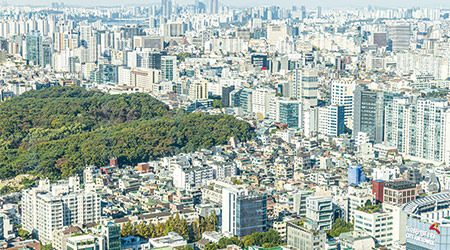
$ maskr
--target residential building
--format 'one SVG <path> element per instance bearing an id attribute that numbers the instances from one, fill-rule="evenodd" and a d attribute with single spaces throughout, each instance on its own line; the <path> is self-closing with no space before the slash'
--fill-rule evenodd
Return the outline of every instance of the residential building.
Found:
<path id="1" fill-rule="evenodd" d="M 391 104 L 387 105 L 386 109 L 385 128 L 385 141 L 388 146 L 396 147 L 398 151 L 410 159 L 428 162 L 438 164 L 445 162 L 449 159 L 450 155 L 449 137 L 446 133 L 450 127 L 450 109 L 448 100 L 444 99 L 435 99 L 425 98 L 415 99 L 407 97 L 396 97 Z"/>
<path id="2" fill-rule="evenodd" d="M 45 244 L 51 243 L 52 239 L 52 234 L 55 229 L 65 226 L 72 225 L 81 225 L 89 223 L 95 223 L 99 221 L 100 217 L 100 199 L 96 193 L 83 190 L 80 186 L 80 181 L 78 177 L 71 177 L 69 180 L 61 181 L 57 184 L 50 185 L 48 180 L 41 180 L 38 187 L 33 188 L 22 191 L 22 221 L 23 229 L 35 234 L 38 239 Z"/>

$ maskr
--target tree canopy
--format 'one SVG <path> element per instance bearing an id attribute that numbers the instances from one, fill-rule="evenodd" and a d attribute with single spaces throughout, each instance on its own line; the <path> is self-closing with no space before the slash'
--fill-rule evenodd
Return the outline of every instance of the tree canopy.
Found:
<path id="1" fill-rule="evenodd" d="M 88 91 L 79 87 L 57 87 L 35 91 L 29 91 L 9 101 L 0 103 L 0 179 L 7 179 L 23 173 L 29 173 L 53 179 L 64 178 L 82 171 L 86 165 L 103 166 L 111 156 L 118 158 L 120 164 L 133 164 L 183 152 L 190 152 L 202 148 L 209 148 L 215 145 L 225 144 L 232 135 L 240 141 L 245 141 L 252 138 L 254 134 L 249 124 L 228 115 L 187 114 L 182 111 L 172 112 L 162 103 L 147 94 L 132 94 L 112 95 L 97 91 Z"/>

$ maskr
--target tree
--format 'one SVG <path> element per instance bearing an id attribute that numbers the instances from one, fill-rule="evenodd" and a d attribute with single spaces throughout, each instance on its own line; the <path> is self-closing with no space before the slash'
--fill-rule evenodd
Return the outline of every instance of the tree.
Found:
<path id="1" fill-rule="evenodd" d="M 337 237 L 342 233 L 353 231 L 353 227 L 352 223 L 348 223 L 343 220 L 342 218 L 338 218 L 333 224 L 331 230 L 327 232 L 330 237 Z"/>
<path id="2" fill-rule="evenodd" d="M 31 238 L 31 234 L 27 231 L 23 229 L 19 229 L 18 232 L 19 238 L 20 236 L 23 240 L 27 240 Z"/>
<path id="3" fill-rule="evenodd" d="M 48 245 L 43 245 L 41 248 L 41 250 L 52 250 L 53 249 L 52 244 L 46 244 Z"/>
<path id="4" fill-rule="evenodd" d="M 188 244 L 186 245 L 185 245 L 180 249 L 183 250 L 194 250 L 194 246 L 193 248 L 192 245 Z"/>
<path id="5" fill-rule="evenodd" d="M 149 227 L 145 222 L 142 222 L 138 224 L 136 228 L 136 232 L 138 236 L 144 239 L 148 239 L 150 238 L 152 234 Z"/>
<path id="6" fill-rule="evenodd" d="M 205 247 L 205 249 L 203 250 L 217 250 L 218 248 L 218 246 L 214 243 L 208 243 Z"/>
<path id="7" fill-rule="evenodd" d="M 132 221 L 128 220 L 128 222 L 123 225 L 121 229 L 121 233 L 122 237 L 125 237 L 137 235 L 136 234 L 135 226 L 130 222 Z"/>

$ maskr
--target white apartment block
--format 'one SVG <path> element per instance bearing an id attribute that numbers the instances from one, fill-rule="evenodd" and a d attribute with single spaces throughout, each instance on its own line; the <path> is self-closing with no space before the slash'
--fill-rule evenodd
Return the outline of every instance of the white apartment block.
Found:
<path id="1" fill-rule="evenodd" d="M 397 97 L 386 107 L 385 130 L 385 141 L 388 146 L 394 147 L 405 156 L 414 160 L 436 163 L 448 162 L 450 158 L 450 134 L 448 134 L 450 130 L 450 107 L 448 101 L 444 99 L 416 99 L 405 97 Z"/>
<path id="2" fill-rule="evenodd" d="M 213 168 L 209 167 L 198 167 L 186 168 L 181 166 L 177 166 L 173 172 L 173 183 L 175 187 L 185 189 L 189 189 L 193 187 L 200 187 L 204 185 L 209 180 L 213 180 L 214 176 L 214 172 Z"/>
<path id="3" fill-rule="evenodd" d="M 264 117 L 268 117 L 269 113 L 270 102 L 272 98 L 275 98 L 276 92 L 274 89 L 268 88 L 258 88 L 252 91 L 252 111 L 257 114 L 261 114 Z"/>
<path id="4" fill-rule="evenodd" d="M 80 181 L 78 177 L 71 177 L 69 180 L 61 181 L 56 184 L 50 185 L 48 180 L 40 181 L 39 186 L 34 188 L 29 189 L 22 191 L 22 224 L 24 229 L 37 235 L 38 239 L 45 244 L 51 243 L 52 239 L 52 234 L 55 229 L 65 226 L 72 225 L 80 225 L 88 223 L 95 223 L 99 221 L 101 214 L 100 200 L 97 194 L 80 189 Z"/>

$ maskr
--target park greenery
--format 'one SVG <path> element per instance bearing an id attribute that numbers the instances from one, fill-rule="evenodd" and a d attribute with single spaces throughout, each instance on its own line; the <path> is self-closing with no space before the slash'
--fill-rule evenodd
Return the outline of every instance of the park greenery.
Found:
<path id="1" fill-rule="evenodd" d="M 178 213 L 174 216 L 173 215 L 167 220 L 163 223 L 154 224 L 150 223 L 141 222 L 137 224 L 134 224 L 129 221 L 123 225 L 121 229 L 121 233 L 122 237 L 135 236 L 139 237 L 143 239 L 147 239 L 165 236 L 170 232 L 176 232 L 185 239 L 190 242 L 194 242 L 200 240 L 203 233 L 207 231 L 215 231 L 217 226 L 217 216 L 213 211 L 209 216 L 205 218 L 201 218 L 193 223 L 189 224 L 186 219 L 181 217 Z"/>
<path id="2" fill-rule="evenodd" d="M 171 111 L 166 105 L 146 94 L 141 93 L 133 94 L 112 95 L 98 91 L 88 91 L 79 87 L 57 87 L 37 91 L 33 90 L 7 101 L 0 103 L 0 180 L 7 179 L 26 173 L 53 179 L 65 178 L 82 171 L 86 165 L 104 166 L 110 157 L 116 157 L 120 164 L 130 165 L 182 152 L 191 152 L 201 148 L 209 148 L 213 146 L 225 144 L 232 136 L 243 142 L 255 136 L 249 124 L 228 115 L 186 114 L 183 110 Z"/>
<path id="3" fill-rule="evenodd" d="M 247 248 L 251 246 L 257 246 L 265 248 L 269 248 L 282 245 L 280 234 L 276 230 L 271 229 L 266 232 L 256 232 L 246 236 L 241 240 L 236 237 L 226 238 L 228 237 L 221 238 L 218 243 L 209 243 L 205 246 L 205 250 L 212 250 L 223 249 L 230 245 L 236 245 L 242 248 Z"/>

